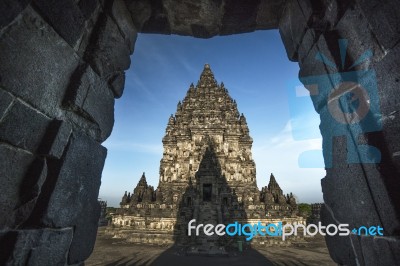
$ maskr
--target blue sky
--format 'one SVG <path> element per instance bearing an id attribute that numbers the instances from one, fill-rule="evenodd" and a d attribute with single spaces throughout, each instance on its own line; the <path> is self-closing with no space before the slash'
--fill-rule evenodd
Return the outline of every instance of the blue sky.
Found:
<path id="1" fill-rule="evenodd" d="M 298 64 L 288 60 L 278 31 L 274 30 L 229 36 L 216 37 L 209 39 L 197 39 L 190 37 L 143 34 L 138 35 L 130 69 L 126 73 L 126 81 L 124 95 L 115 102 L 115 125 L 111 136 L 103 144 L 108 150 L 99 197 L 108 201 L 108 206 L 117 206 L 125 190 L 132 192 L 142 173 L 146 173 L 148 183 L 156 187 L 158 183 L 159 165 L 163 150 L 161 141 L 170 115 L 175 113 L 178 101 L 183 99 L 191 83 L 196 84 L 205 63 L 209 63 L 217 81 L 224 83 L 230 94 L 237 102 L 239 111 L 246 116 L 251 135 L 254 141 L 252 150 L 257 172 L 257 183 L 260 188 L 268 184 L 270 172 L 274 174 L 284 193 L 294 192 L 300 202 L 322 202 L 320 179 L 325 176 L 324 168 L 298 168 L 298 158 L 302 152 L 313 149 L 321 149 L 321 142 L 319 130 L 319 118 L 297 78 L 299 69 Z M 318 151 L 312 161 L 322 161 L 322 151 Z"/>

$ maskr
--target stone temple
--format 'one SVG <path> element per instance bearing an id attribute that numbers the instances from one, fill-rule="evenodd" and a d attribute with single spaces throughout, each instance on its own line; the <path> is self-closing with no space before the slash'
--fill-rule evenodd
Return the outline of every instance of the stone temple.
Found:
<path id="1" fill-rule="evenodd" d="M 226 224 L 235 221 L 248 222 L 252 220 L 268 222 L 280 221 L 304 223 L 303 219 L 296 216 L 297 210 L 296 201 L 292 193 L 285 195 L 272 174 L 268 185 L 260 191 L 256 183 L 256 169 L 251 150 L 252 142 L 245 116 L 239 113 L 236 102 L 230 96 L 223 83 L 218 84 L 208 64 L 206 64 L 196 87 L 192 83 L 183 101 L 178 103 L 176 113 L 169 118 L 165 135 L 162 140 L 164 150 L 159 172 L 160 177 L 158 189 L 148 186 L 144 172 L 132 194 L 125 192 L 121 202 L 121 207 L 113 217 L 114 229 L 109 230 L 114 236 L 126 238 L 131 242 L 159 244 L 165 243 L 192 244 L 192 248 L 198 248 L 206 251 L 213 247 L 230 245 L 228 240 L 200 236 L 196 238 L 187 236 L 187 223 L 194 218 L 197 223 Z"/>

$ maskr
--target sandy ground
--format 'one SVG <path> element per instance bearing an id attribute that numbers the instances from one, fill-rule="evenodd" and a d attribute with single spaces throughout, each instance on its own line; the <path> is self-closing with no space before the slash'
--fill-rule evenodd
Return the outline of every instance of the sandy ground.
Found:
<path id="1" fill-rule="evenodd" d="M 318 237 L 309 239 L 302 245 L 290 247 L 268 247 L 261 249 L 250 249 L 246 250 L 241 253 L 233 254 L 228 257 L 216 257 L 190 256 L 180 255 L 179 250 L 175 247 L 169 247 L 151 246 L 132 244 L 127 243 L 120 239 L 112 239 L 104 235 L 104 227 L 99 230 L 94 250 L 91 256 L 84 264 L 88 266 L 101 265 L 124 265 L 179 266 L 239 266 L 252 265 L 256 266 L 281 265 L 313 265 L 317 266 L 322 265 L 336 265 L 330 257 L 324 241 L 322 237 Z"/>

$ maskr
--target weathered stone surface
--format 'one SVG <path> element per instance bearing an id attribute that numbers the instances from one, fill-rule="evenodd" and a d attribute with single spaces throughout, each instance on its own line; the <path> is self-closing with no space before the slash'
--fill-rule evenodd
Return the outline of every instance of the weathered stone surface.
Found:
<path id="1" fill-rule="evenodd" d="M 340 58 L 340 51 L 339 47 L 334 49 L 334 47 L 337 43 L 339 39 L 345 39 L 349 42 L 346 51 L 346 60 L 344 67 L 341 71 L 347 71 L 363 69 L 368 69 L 370 65 L 374 60 L 374 58 L 381 58 L 384 54 L 372 31 L 369 28 L 368 24 L 369 18 L 364 16 L 362 12 L 358 9 L 347 9 L 341 18 L 337 23 L 333 31 L 328 32 L 324 34 L 326 41 L 331 47 L 329 47 L 332 52 L 333 50 L 335 54 L 335 63 L 339 66 L 341 65 Z M 369 50 L 373 53 L 373 58 L 369 58 L 362 64 L 351 69 L 350 68 L 362 54 Z"/>
<path id="2" fill-rule="evenodd" d="M 58 176 L 51 176 L 51 179 L 47 180 L 45 185 L 46 187 L 35 212 L 32 220 L 39 219 L 44 226 L 67 227 L 73 226 L 75 231 L 71 246 L 71 250 L 69 254 L 69 263 L 73 263 L 85 260 L 90 254 L 92 250 L 96 236 L 98 219 L 100 214 L 100 207 L 97 201 L 101 175 L 106 155 L 106 149 L 90 138 L 84 135 L 72 133 L 68 149 L 63 157 L 62 162 L 49 164 L 51 174 L 58 170 L 53 167 L 59 167 Z"/>
<path id="3" fill-rule="evenodd" d="M 2 28 L 6 26 L 14 20 L 16 16 L 22 12 L 24 8 L 28 5 L 31 0 L 4 0 L 0 2 L 0 28 Z"/>
<path id="4" fill-rule="evenodd" d="M 277 28 L 277 25 L 279 25 L 279 18 L 281 17 L 283 10 L 285 1 L 283 0 L 270 1 L 268 0 L 261 0 L 258 7 L 257 12 L 256 25 L 257 29 L 273 29 Z"/>
<path id="5" fill-rule="evenodd" d="M 81 12 L 85 19 L 89 19 L 93 14 L 98 7 L 99 7 L 100 3 L 98 0 L 86 0 L 84 1 L 79 1 L 78 5 Z"/>
<path id="6" fill-rule="evenodd" d="M 131 53 L 133 53 L 134 49 L 134 45 L 136 41 L 137 36 L 137 32 L 132 20 L 131 15 L 126 6 L 124 0 L 115 0 L 113 4 L 112 11 L 112 15 L 114 19 L 119 27 L 119 28 L 123 34 L 128 47 L 129 47 Z"/>
<path id="7" fill-rule="evenodd" d="M 134 1 L 126 1 L 126 4 L 128 9 L 131 14 L 132 20 L 135 26 L 138 31 L 141 31 L 144 24 L 150 17 L 152 12 L 151 2 L 149 1 L 138 1 L 132 0 Z"/>
<path id="8" fill-rule="evenodd" d="M 0 228 L 13 228 L 15 224 L 13 212 L 18 205 L 20 201 L 19 188 L 28 180 L 25 180 L 26 173 L 34 159 L 34 156 L 22 150 L 15 148 L 10 145 L 4 143 L 0 143 L 0 173 L 2 185 L 0 187 L 0 214 Z"/>
<path id="9" fill-rule="evenodd" d="M 400 12 L 400 8 L 399 1 L 383 1 L 385 2 L 374 0 L 357 0 L 359 6 L 362 11 L 367 19 L 370 26 L 379 43 L 386 49 L 389 49 L 399 42 L 400 38 L 400 18 L 399 16 Z"/>
<path id="10" fill-rule="evenodd" d="M 1 89 L 0 90 L 0 124 L 5 114 L 6 116 L 6 113 L 9 109 L 10 108 L 12 103 L 13 103 L 14 97 L 5 91 Z"/>
<path id="11" fill-rule="evenodd" d="M 224 0 L 224 12 L 223 17 L 221 23 L 221 28 L 220 35 L 227 35 L 229 34 L 253 31 L 256 29 L 256 25 L 258 5 L 260 4 L 260 0 Z"/>
<path id="12" fill-rule="evenodd" d="M 64 38 L 66 42 L 70 44 L 73 47 L 79 38 L 82 33 L 84 27 L 85 19 L 82 13 L 77 4 L 75 0 L 34 0 L 33 2 L 35 6 L 39 9 L 43 17 L 53 28 L 60 36 Z"/>
<path id="13" fill-rule="evenodd" d="M 129 68 L 130 64 L 130 55 L 131 51 L 117 25 L 110 16 L 103 14 L 100 17 L 90 44 L 85 53 L 85 59 L 102 78 L 107 81 L 117 73 Z"/>
<path id="14" fill-rule="evenodd" d="M 125 82 L 125 73 L 123 72 L 117 74 L 115 74 L 117 75 L 109 80 L 109 85 L 111 88 L 113 92 L 115 98 L 119 98 L 122 96 L 124 88 Z"/>
<path id="15" fill-rule="evenodd" d="M 50 199 L 50 203 L 44 217 L 42 219 L 45 224 L 61 227 L 69 226 L 77 219 L 82 216 L 83 206 L 88 207 L 94 202 L 97 203 L 97 199 L 98 189 L 100 185 L 100 178 L 106 154 L 106 150 L 99 144 L 86 136 L 73 133 L 70 140 L 69 146 L 61 165 L 60 172 Z M 85 153 L 88 149 L 92 153 Z"/>
<path id="16" fill-rule="evenodd" d="M 38 148 L 46 132 L 48 126 L 51 120 L 47 117 L 36 110 L 17 100 L 9 109 L 9 110 L 0 122 L 0 141 L 6 142 L 20 148 L 34 153 Z"/>
<path id="17" fill-rule="evenodd" d="M 60 120 L 53 120 L 50 124 L 47 131 L 45 136 L 43 139 L 38 152 L 40 154 L 60 159 L 68 142 L 70 136 L 72 132 L 72 127 L 68 122 Z"/>
<path id="18" fill-rule="evenodd" d="M 341 156 L 344 160 L 339 164 L 336 160 L 333 163 L 334 168 L 327 169 L 327 176 L 321 180 L 322 189 L 324 196 L 324 201 L 332 210 L 337 220 L 343 223 L 349 223 L 351 227 L 382 225 L 382 223 L 377 212 L 375 203 L 370 192 L 369 184 L 365 178 L 360 164 L 347 164 L 347 149 L 346 140 L 340 142 L 335 142 L 333 153 L 335 157 Z M 347 215 L 351 213 L 350 217 Z"/>
<path id="19" fill-rule="evenodd" d="M 326 242 L 331 258 L 337 263 L 341 265 L 357 265 L 355 259 L 356 257 L 353 251 L 350 236 L 342 236 L 336 235 L 332 236 L 326 235 L 325 238 Z M 326 204 L 321 208 L 321 220 L 322 224 L 326 226 L 326 225 L 333 224 L 337 225 L 341 223 L 346 223 L 346 221 L 343 221 L 336 217 L 333 210 Z M 349 229 L 352 229 L 351 224 Z"/>
<path id="20" fill-rule="evenodd" d="M 34 208 L 42 189 L 43 184 L 45 181 L 48 174 L 47 164 L 45 159 L 38 157 L 31 163 L 25 174 L 23 182 L 18 189 L 18 197 L 19 195 L 18 203 L 10 215 L 14 220 L 15 227 L 18 227 L 25 222 L 30 216 Z"/>
<path id="21" fill-rule="evenodd" d="M 91 200 L 94 198 L 92 194 L 90 202 L 92 203 L 83 203 L 82 209 L 81 213 L 83 214 L 75 223 L 76 225 L 73 238 L 69 252 L 68 257 L 68 263 L 72 264 L 74 263 L 78 263 L 85 260 L 89 257 L 93 250 L 96 239 L 99 217 L 100 219 L 100 207 L 96 197 L 95 202 Z M 99 186 L 96 191 L 93 191 L 93 193 L 98 193 Z"/>
<path id="22" fill-rule="evenodd" d="M 296 0 L 287 1 L 283 11 L 283 14 L 279 22 L 279 31 L 287 53 L 289 60 L 294 61 L 298 61 L 298 56 L 297 51 L 303 37 L 307 29 L 307 23 L 310 18 L 311 14 L 311 9 L 306 10 L 302 10 Z"/>
<path id="23" fill-rule="evenodd" d="M 39 266 L 48 265 L 61 266 L 66 264 L 66 257 L 71 241 L 73 234 L 73 228 L 64 228 L 62 229 L 46 229 L 24 230 L 0 231 L 0 247 L 2 251 L 0 257 L 0 263 L 3 265 L 26 265 Z"/>
<path id="24" fill-rule="evenodd" d="M 103 141 L 110 135 L 114 122 L 114 96 L 108 86 L 92 69 L 89 65 L 82 64 L 76 69 L 73 75 L 64 99 L 64 108 L 72 111 L 80 117 L 84 117 L 87 121 L 95 123 L 98 126 L 94 136 L 96 140 Z M 85 123 L 81 123 L 82 127 L 85 127 Z"/>
<path id="25" fill-rule="evenodd" d="M 167 1 L 163 1 L 164 9 L 168 20 L 171 33 L 187 35 L 193 35 L 197 37 L 208 38 L 219 33 L 221 25 L 221 19 L 223 11 L 222 1 L 200 1 L 189 3 L 181 0 L 182 5 L 177 6 L 175 1 L 169 0 Z M 183 20 L 187 23 L 182 23 Z M 161 18 L 161 15 L 157 16 Z"/>
<path id="26" fill-rule="evenodd" d="M 361 235 L 361 236 L 356 235 L 352 235 L 353 243 L 357 244 L 358 258 L 363 260 L 359 265 L 396 265 L 400 259 L 399 253 L 400 247 L 400 242 L 399 237 L 389 237 L 385 236 L 381 237 L 377 237 Z"/>
<path id="27" fill-rule="evenodd" d="M 200 1 L 173 1 L 169 0 L 163 1 L 137 1 L 131 0 L 126 3 L 131 14 L 135 25 L 140 32 L 149 33 L 176 34 L 185 35 L 189 35 L 202 38 L 209 38 L 218 35 L 224 35 L 236 33 L 249 32 L 259 29 L 267 29 L 276 28 L 278 24 L 278 19 L 281 13 L 285 1 L 267 1 L 263 0 L 245 1 L 236 1 L 226 0 L 214 1 L 210 0 Z"/>
<path id="28" fill-rule="evenodd" d="M 71 73 L 77 67 L 78 59 L 72 49 L 31 7 L 27 7 L 15 21 L 7 27 L 0 37 L 0 79 L 0 85 L 4 89 L 21 98 L 49 116 L 55 116 L 60 105 L 62 97 L 68 84 Z"/>

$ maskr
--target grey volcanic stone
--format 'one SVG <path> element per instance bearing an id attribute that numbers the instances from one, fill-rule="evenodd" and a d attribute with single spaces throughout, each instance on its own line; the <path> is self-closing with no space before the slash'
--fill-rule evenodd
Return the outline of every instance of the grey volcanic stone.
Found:
<path id="1" fill-rule="evenodd" d="M 0 247 L 2 251 L 0 257 L 0 263 L 3 265 L 29 265 L 36 266 L 65 265 L 66 261 L 66 257 L 71 241 L 73 234 L 73 228 L 53 229 L 45 229 L 25 230 L 0 231 Z"/>
<path id="2" fill-rule="evenodd" d="M 1 89 L 0 90 L 0 122 L 7 111 L 8 111 L 11 106 L 11 105 L 13 101 L 14 97 L 5 91 Z"/>
<path id="3" fill-rule="evenodd" d="M 381 45 L 386 49 L 390 49 L 398 43 L 400 39 L 400 21 L 399 17 L 400 11 L 400 6 L 398 1 L 383 1 L 385 2 L 374 0 L 358 0 L 360 8 L 368 19 L 368 22 L 376 38 Z"/>
<path id="4" fill-rule="evenodd" d="M 37 6 L 44 18 L 54 29 L 58 34 L 62 37 L 73 47 L 79 38 L 83 31 L 85 19 L 80 9 L 77 4 L 75 0 L 35 0 L 33 1 L 36 7 Z"/>
<path id="5" fill-rule="evenodd" d="M 103 14 L 99 19 L 97 28 L 93 34 L 93 39 L 85 54 L 85 60 L 90 63 L 94 70 L 106 81 L 112 77 L 118 72 L 128 69 L 130 65 L 130 56 L 131 52 L 130 47 L 125 40 L 117 25 L 109 15 Z"/>
<path id="6" fill-rule="evenodd" d="M 226 35 L 234 33 L 249 32 L 256 30 L 256 25 L 258 6 L 260 4 L 260 0 L 224 0 L 224 14 L 222 20 L 222 24 L 220 34 L 222 35 Z"/>
<path id="7" fill-rule="evenodd" d="M 60 159 L 68 142 L 70 136 L 72 132 L 72 126 L 67 122 L 62 120 L 58 120 L 54 119 L 50 124 L 41 144 L 40 148 L 38 152 L 39 154 L 48 156 Z"/>
<path id="8" fill-rule="evenodd" d="M 333 260 L 337 263 L 341 265 L 356 265 L 355 259 L 355 255 L 353 251 L 350 236 L 340 236 L 338 235 L 330 236 L 326 234 L 325 238 L 330 255 Z M 333 217 L 332 211 L 328 205 L 326 204 L 321 207 L 321 221 L 324 226 L 331 224 L 337 225 L 340 223 L 346 223 L 340 220 L 339 221 L 337 217 Z M 351 224 L 349 229 L 352 230 Z"/>
<path id="9" fill-rule="evenodd" d="M 36 152 L 46 132 L 48 126 L 51 120 L 47 117 L 23 103 L 16 101 L 14 105 L 10 109 L 0 123 L 0 140 L 10 143 L 15 146 L 31 152 Z"/>
<path id="10" fill-rule="evenodd" d="M 132 19 L 135 26 L 140 32 L 145 22 L 150 18 L 152 11 L 152 9 L 150 1 L 138 1 L 132 0 L 134 1 L 126 1 L 126 4 L 128 9 L 131 14 Z"/>
<path id="11" fill-rule="evenodd" d="M 78 5 L 81 12 L 85 19 L 89 19 L 92 15 L 96 9 L 100 4 L 98 0 L 87 0 L 83 1 L 79 1 Z"/>
<path id="12" fill-rule="evenodd" d="M 1 28 L 7 25 L 12 22 L 12 21 L 16 16 L 22 12 L 24 8 L 28 5 L 31 0 L 4 0 L 0 2 L 0 28 Z"/>
<path id="13" fill-rule="evenodd" d="M 16 20 L 6 28 L 0 37 L 0 85 L 4 89 L 21 98 L 39 110 L 50 116 L 56 115 L 66 88 L 69 82 L 70 76 L 77 65 L 78 59 L 72 49 L 29 5 Z"/>
<path id="14" fill-rule="evenodd" d="M 46 191 L 41 199 L 41 203 L 36 210 L 35 217 L 38 217 L 45 226 L 58 227 L 67 227 L 74 226 L 75 231 L 69 255 L 69 262 L 73 263 L 85 260 L 90 254 L 94 245 L 97 229 L 97 225 L 100 213 L 100 207 L 97 201 L 100 184 L 101 175 L 106 155 L 106 149 L 90 138 L 82 134 L 72 133 L 70 142 L 62 161 L 49 166 L 50 167 L 59 167 L 58 172 L 58 176 L 51 176 L 52 180 L 48 180 L 46 186 Z M 45 208 L 45 212 L 41 215 L 40 211 Z M 58 169 L 51 169 L 52 173 Z"/>
<path id="15" fill-rule="evenodd" d="M 297 51 L 303 37 L 307 29 L 307 23 L 310 18 L 311 14 L 311 9 L 303 10 L 300 7 L 298 1 L 294 0 L 287 1 L 281 18 L 279 24 L 279 31 L 287 53 L 289 60 L 294 61 L 298 61 L 298 56 Z"/>
<path id="16" fill-rule="evenodd" d="M 400 250 L 400 240 L 398 236 L 389 237 L 385 236 L 381 237 L 375 237 L 363 235 L 360 236 L 356 235 L 352 235 L 353 242 L 357 246 L 357 250 L 361 248 L 358 258 L 362 259 L 360 265 L 366 265 L 370 266 L 375 265 L 398 265 L 396 264 L 400 259 L 400 255 L 398 251 Z"/>
<path id="17" fill-rule="evenodd" d="M 110 78 L 109 84 L 114 94 L 115 99 L 116 98 L 120 98 L 122 96 L 124 88 L 125 82 L 125 74 L 126 73 L 123 72 L 119 73 L 111 79 Z"/>
<path id="18" fill-rule="evenodd" d="M 31 164 L 34 160 L 34 156 L 22 150 L 15 148 L 10 145 L 4 143 L 0 143 L 0 174 L 2 183 L 0 187 L 0 214 L 0 228 L 14 228 L 14 217 L 13 213 L 20 201 L 19 192 L 18 194 L 19 189 L 23 184 L 25 175 Z"/>
<path id="19" fill-rule="evenodd" d="M 123 33 L 126 43 L 129 48 L 131 53 L 134 51 L 134 45 L 136 41 L 137 36 L 137 32 L 132 20 L 131 15 L 127 8 L 125 4 L 125 1 L 121 0 L 115 0 L 113 4 L 112 11 L 112 15 L 122 33 Z"/>
<path id="20" fill-rule="evenodd" d="M 196 37 L 209 38 L 219 33 L 221 25 L 221 18 L 223 14 L 223 10 L 222 1 L 203 1 L 185 2 L 184 4 L 177 6 L 176 1 L 168 0 L 163 2 L 163 6 L 166 11 L 172 32 L 175 34 L 192 35 Z"/>
<path id="21" fill-rule="evenodd" d="M 104 141 L 111 133 L 114 122 L 114 96 L 112 92 L 108 87 L 108 86 L 92 69 L 89 65 L 83 64 L 76 69 L 73 75 L 67 92 L 64 99 L 64 106 L 65 108 L 74 112 L 79 116 L 84 118 L 88 121 L 96 124 L 98 129 L 95 138 L 100 141 Z"/>
<path id="22" fill-rule="evenodd" d="M 364 176 L 362 174 L 363 172 L 359 164 L 350 164 L 345 169 L 337 168 L 328 169 L 326 177 L 322 179 L 321 184 L 325 203 L 330 206 L 330 207 L 335 214 L 336 219 L 342 222 L 347 223 L 354 227 L 365 226 L 380 225 L 382 224 L 376 209 L 375 203 L 372 197 L 369 193 L 369 188 Z M 351 216 L 347 215 L 351 212 Z"/>
<path id="23" fill-rule="evenodd" d="M 47 177 L 48 173 L 47 163 L 46 160 L 38 156 L 32 163 L 25 173 L 24 180 L 18 189 L 19 193 L 19 197 L 17 205 L 9 216 L 14 218 L 15 226 L 19 226 L 26 222 L 26 221 L 30 216 L 34 209 L 34 208 L 42 189 L 42 187 Z"/>
<path id="24" fill-rule="evenodd" d="M 282 14 L 285 4 L 284 6 L 285 1 L 283 0 L 277 0 L 273 1 L 265 0 L 261 0 L 259 4 L 257 12 L 256 25 L 257 29 L 273 29 L 277 28 L 277 25 L 279 25 L 279 20 Z"/>

